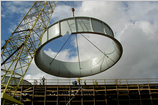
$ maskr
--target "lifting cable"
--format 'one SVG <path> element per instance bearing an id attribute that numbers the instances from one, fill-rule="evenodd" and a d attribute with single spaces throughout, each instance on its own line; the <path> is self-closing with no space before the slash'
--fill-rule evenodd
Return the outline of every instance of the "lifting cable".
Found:
<path id="1" fill-rule="evenodd" d="M 66 44 L 70 38 L 72 34 L 70 34 L 70 35 L 61 48 L 58 52 L 50 63 L 50 66 L 51 64 L 60 52 Z"/>
<path id="2" fill-rule="evenodd" d="M 78 43 L 86 52 L 92 59 L 94 57 L 86 50 L 87 49 L 83 47 L 81 43 L 78 42 Z"/>
<path id="3" fill-rule="evenodd" d="M 87 38 L 83 35 L 80 33 L 83 37 L 95 47 L 108 58 L 112 60 L 114 62 L 109 56 L 108 56 L 100 49 L 93 43 Z"/>
<path id="4" fill-rule="evenodd" d="M 81 69 L 80 61 L 79 50 L 77 38 L 77 34 L 76 33 L 76 38 L 77 50 L 78 57 L 79 67 Z"/>

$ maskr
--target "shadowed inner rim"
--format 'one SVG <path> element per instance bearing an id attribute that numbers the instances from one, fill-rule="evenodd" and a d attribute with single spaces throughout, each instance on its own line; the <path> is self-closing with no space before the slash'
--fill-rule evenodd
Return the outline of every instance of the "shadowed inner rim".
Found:
<path id="1" fill-rule="evenodd" d="M 46 54 L 52 58 L 56 58 L 54 59 L 62 61 L 71 62 L 86 61 L 94 58 L 101 54 L 102 54 L 102 56 L 104 51 L 107 56 L 115 51 L 105 52 L 112 43 L 113 42 L 112 39 L 109 38 L 102 35 L 88 34 L 83 33 L 85 34 L 83 34 L 67 34 L 63 36 L 52 40 L 42 47 L 42 49 Z M 68 40 L 67 42 L 65 41 Z"/>
<path id="2" fill-rule="evenodd" d="M 122 55 L 122 51 L 123 53 L 122 49 L 123 51 L 122 46 L 118 40 L 113 37 L 112 37 L 108 35 L 95 32 L 78 32 L 80 33 L 74 32 L 76 33 L 72 33 L 72 35 L 77 34 L 83 33 L 88 34 L 95 34 L 104 36 L 108 38 L 112 39 L 113 42 L 118 46 L 119 46 L 118 50 L 119 49 L 121 53 L 119 58 L 118 61 Z M 62 37 L 62 35 L 59 36 L 54 38 L 53 38 L 47 41 L 42 45 L 40 46 L 36 52 L 40 52 L 38 51 L 42 50 L 43 47 L 47 44 L 55 39 L 60 38 L 58 37 Z M 53 60 L 56 60 L 62 63 L 62 62 L 66 62 L 66 61 L 63 61 L 56 59 Z M 96 56 L 96 57 L 89 60 L 86 61 L 92 61 L 90 60 L 97 58 L 99 56 L 101 55 Z M 51 57 L 44 52 L 44 51 L 42 52 L 46 54 L 44 55 L 46 55 L 53 59 L 52 57 Z M 67 62 L 68 63 L 74 63 L 72 62 Z M 81 61 L 81 62 L 85 62 L 85 61 Z M 115 64 L 117 62 L 116 60 Z M 35 56 L 36 58 L 36 53 Z M 105 52 L 104 51 L 104 53 L 105 53 Z"/>

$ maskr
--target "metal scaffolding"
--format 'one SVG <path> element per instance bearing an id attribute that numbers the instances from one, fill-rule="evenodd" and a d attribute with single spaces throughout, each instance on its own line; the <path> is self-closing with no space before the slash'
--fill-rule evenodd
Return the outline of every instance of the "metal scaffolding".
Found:
<path id="1" fill-rule="evenodd" d="M 107 80 L 103 80 L 107 82 L 105 82 L 104 83 L 99 81 L 101 80 L 96 80 L 98 81 L 98 85 L 93 85 L 93 82 L 89 82 L 85 86 L 82 82 L 81 85 L 71 85 L 73 84 L 66 85 L 47 85 L 49 84 L 43 85 L 21 85 L 16 93 L 15 97 L 26 105 L 67 105 L 82 105 L 86 104 L 91 105 L 157 105 L 158 101 L 158 78 L 154 78 L 156 79 L 133 79 Z M 59 84 L 64 81 L 57 80 L 60 82 L 57 84 Z M 53 79 L 52 82 L 54 82 Z M 69 82 L 69 80 L 66 81 Z"/>

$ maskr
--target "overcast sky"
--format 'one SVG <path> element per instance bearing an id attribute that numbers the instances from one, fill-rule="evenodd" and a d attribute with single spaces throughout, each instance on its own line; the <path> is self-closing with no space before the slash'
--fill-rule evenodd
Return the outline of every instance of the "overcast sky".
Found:
<path id="1" fill-rule="evenodd" d="M 94 78 L 101 79 L 115 79 L 138 78 L 158 78 L 158 1 L 151 2 L 125 1 L 127 2 L 121 1 L 82 1 L 84 2 L 74 1 L 75 11 L 75 16 L 87 16 L 97 18 L 103 21 L 109 25 L 113 29 L 114 33 L 116 39 L 119 40 L 122 45 L 123 49 L 123 54 L 120 60 L 112 67 L 106 71 L 93 76 L 84 77 L 84 79 L 96 79 Z M 4 43 L 4 40 L 7 40 L 11 34 L 28 10 L 33 3 L 33 2 L 23 2 L 18 1 L 10 2 L 1 2 L 1 47 Z M 50 24 L 58 20 L 63 19 L 68 17 L 72 17 L 71 7 L 73 2 L 59 2 L 51 19 Z M 61 77 L 56 77 L 45 73 L 38 69 L 35 64 L 33 60 L 25 77 L 25 79 L 40 79 L 43 75 L 47 78 L 59 78 Z M 44 51 L 52 54 L 52 49 L 49 49 Z M 64 58 L 68 56 L 69 51 L 65 52 Z M 99 41 L 101 39 L 98 39 L 98 43 Z"/>

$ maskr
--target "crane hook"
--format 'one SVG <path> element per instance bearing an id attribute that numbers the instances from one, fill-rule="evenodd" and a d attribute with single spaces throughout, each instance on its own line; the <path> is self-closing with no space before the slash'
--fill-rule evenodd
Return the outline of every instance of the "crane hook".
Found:
<path id="1" fill-rule="evenodd" d="M 72 7 L 73 16 L 74 18 L 74 13 L 75 9 L 73 8 Z"/>

